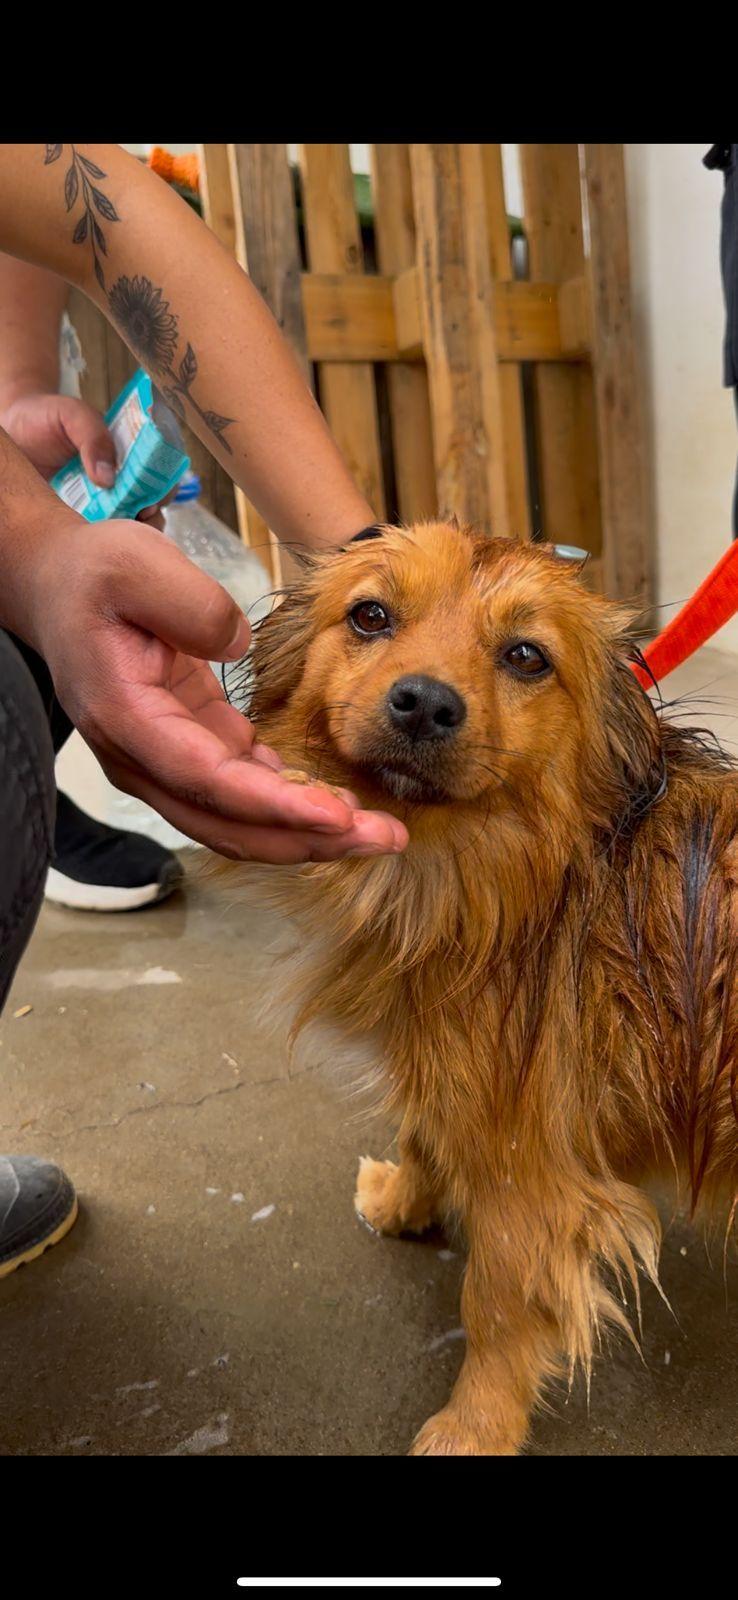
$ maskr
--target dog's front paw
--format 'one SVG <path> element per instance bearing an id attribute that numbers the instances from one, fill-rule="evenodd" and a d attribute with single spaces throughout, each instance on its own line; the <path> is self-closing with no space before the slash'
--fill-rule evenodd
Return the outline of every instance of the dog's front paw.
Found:
<path id="1" fill-rule="evenodd" d="M 367 1156 L 360 1158 L 356 1193 L 354 1199 L 355 1208 L 360 1218 L 376 1232 L 392 1235 L 408 1232 L 420 1234 L 426 1231 L 434 1222 L 432 1203 L 426 1195 L 418 1193 L 405 1179 L 402 1166 L 389 1161 L 376 1161 Z"/>
<path id="2" fill-rule="evenodd" d="M 502 1433 L 488 1433 L 481 1424 L 466 1417 L 450 1403 L 429 1419 L 419 1431 L 409 1452 L 410 1456 L 431 1455 L 518 1455 L 518 1446 Z"/>

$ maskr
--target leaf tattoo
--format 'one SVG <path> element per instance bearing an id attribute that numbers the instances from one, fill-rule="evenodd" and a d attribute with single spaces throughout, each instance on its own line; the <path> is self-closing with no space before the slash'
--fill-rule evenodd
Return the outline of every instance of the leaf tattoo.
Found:
<path id="1" fill-rule="evenodd" d="M 71 210 L 77 199 L 79 185 L 76 165 L 73 163 L 68 170 L 65 179 L 65 198 L 67 211 Z"/>
<path id="2" fill-rule="evenodd" d="M 113 203 L 105 193 L 90 180 L 104 179 L 107 175 L 96 163 L 84 155 L 72 144 L 69 148 L 71 159 L 65 175 L 64 192 L 67 213 L 72 210 L 81 196 L 85 208 L 77 221 L 72 236 L 72 243 L 81 244 L 88 240 L 92 248 L 95 276 L 102 290 L 106 290 L 104 273 L 100 257 L 108 255 L 105 235 L 95 215 L 95 210 L 106 222 L 118 222 L 120 218 Z M 44 164 L 50 164 L 60 158 L 64 149 L 64 144 L 46 144 Z"/>
<path id="3" fill-rule="evenodd" d="M 86 171 L 90 176 L 98 179 L 106 176 L 104 172 L 94 163 L 79 153 L 79 160 L 84 167 Z"/>
<path id="4" fill-rule="evenodd" d="M 188 341 L 186 352 L 184 357 L 180 363 L 179 372 L 180 381 L 185 388 L 189 388 L 197 373 L 197 360 L 194 352 Z"/>
<path id="5" fill-rule="evenodd" d="M 203 419 L 211 430 L 219 436 L 232 420 L 211 410 L 206 410 L 202 415 Z M 227 441 L 223 440 L 224 447 L 228 448 Z"/>
<path id="6" fill-rule="evenodd" d="M 119 220 L 118 215 L 112 203 L 105 194 L 93 185 L 91 190 L 94 203 L 99 213 L 105 218 L 110 221 L 114 221 Z"/>

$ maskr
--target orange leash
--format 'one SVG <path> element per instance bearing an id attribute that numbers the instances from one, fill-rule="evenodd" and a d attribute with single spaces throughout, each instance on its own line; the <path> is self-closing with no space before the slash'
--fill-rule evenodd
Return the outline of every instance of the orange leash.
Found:
<path id="1" fill-rule="evenodd" d="M 653 679 L 659 681 L 684 662 L 738 612 L 738 542 L 733 542 L 693 595 L 656 638 L 643 650 L 643 657 L 649 669 L 648 673 L 635 663 L 632 668 L 644 688 L 651 687 Z"/>

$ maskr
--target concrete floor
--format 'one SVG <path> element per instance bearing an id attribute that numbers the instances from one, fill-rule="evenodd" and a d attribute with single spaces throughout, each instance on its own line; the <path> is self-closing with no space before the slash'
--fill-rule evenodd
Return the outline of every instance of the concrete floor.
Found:
<path id="1" fill-rule="evenodd" d="M 46 906 L 0 1025 L 0 1148 L 51 1154 L 69 1170 L 80 1190 L 81 1218 L 65 1242 L 0 1284 L 0 1339 L 5 1377 L 0 1394 L 0 1455 L 383 1455 L 404 1453 L 420 1423 L 445 1400 L 461 1359 L 458 1299 L 463 1260 L 457 1244 L 437 1236 L 420 1243 L 378 1240 L 357 1225 L 351 1203 L 357 1155 L 387 1150 L 392 1130 L 356 1119 L 356 1108 L 330 1070 L 288 1070 L 285 1048 L 252 1019 L 262 991 L 257 956 L 276 929 L 247 905 L 227 908 L 213 893 L 192 887 L 184 895 L 149 912 L 117 917 L 68 913 Z M 710 1250 L 679 1220 L 667 1230 L 662 1262 L 664 1287 L 679 1322 L 645 1285 L 643 1361 L 622 1341 L 596 1366 L 588 1415 L 583 1385 L 551 1396 L 551 1410 L 537 1419 L 529 1452 L 539 1455 L 738 1454 L 738 1265 L 733 1251 L 724 1287 L 720 1238 Z M 712 722 L 728 743 L 738 727 L 738 660 L 708 651 L 669 681 L 669 693 L 703 691 L 715 700 L 707 717 L 696 703 L 694 721 Z M 15 1020 L 13 1011 L 27 1003 L 33 1011 Z"/>

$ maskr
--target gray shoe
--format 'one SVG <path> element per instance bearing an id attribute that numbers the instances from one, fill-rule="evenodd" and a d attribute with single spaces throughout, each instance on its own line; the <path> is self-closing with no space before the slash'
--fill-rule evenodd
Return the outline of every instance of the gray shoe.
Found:
<path id="1" fill-rule="evenodd" d="M 64 1172 L 54 1163 L 32 1156 L 0 1156 L 0 1280 L 25 1262 L 30 1262 L 64 1237 L 76 1219 L 78 1207 L 74 1188 Z"/>

